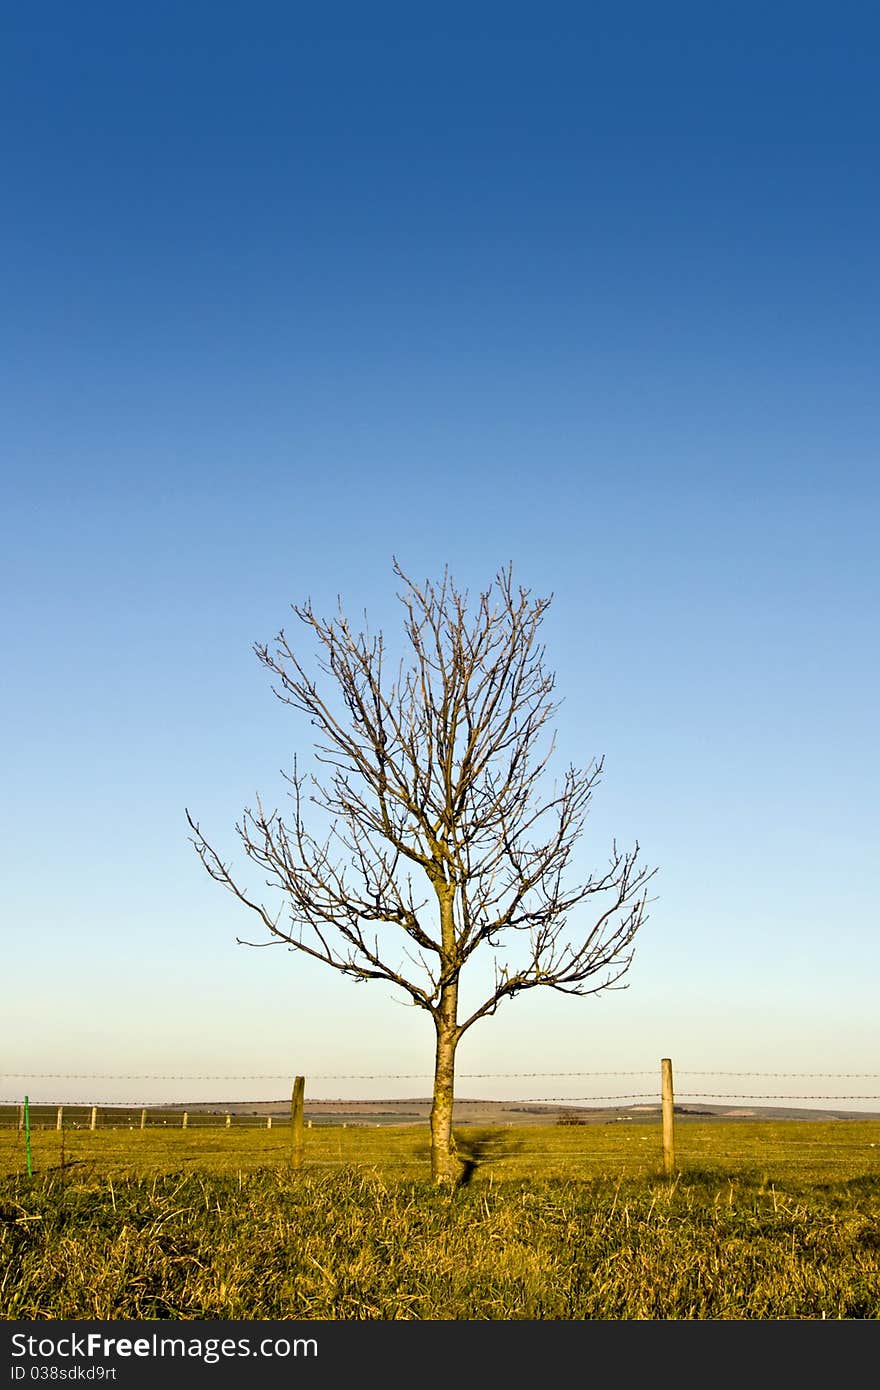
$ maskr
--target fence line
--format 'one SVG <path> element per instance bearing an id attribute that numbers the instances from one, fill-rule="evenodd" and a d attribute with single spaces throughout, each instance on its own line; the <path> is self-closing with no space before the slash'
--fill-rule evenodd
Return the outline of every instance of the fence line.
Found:
<path id="1" fill-rule="evenodd" d="M 759 1092 L 694 1090 L 677 1092 L 678 1101 L 753 1102 L 880 1102 L 880 1093 L 841 1091 Z M 580 1106 L 613 1103 L 665 1103 L 671 1090 L 671 1059 L 663 1059 L 661 1066 L 661 1088 L 648 1091 L 514 1097 L 493 1103 L 514 1107 L 526 1105 Z M 161 1111 L 163 1125 L 182 1112 L 182 1102 L 95 1098 L 75 1101 L 42 1100 L 34 1103 L 41 1109 L 57 1107 L 56 1128 L 62 1128 L 64 1109 L 90 1109 L 90 1128 L 95 1129 L 98 1110 L 114 1112 L 121 1120 L 125 1111 L 140 1110 L 139 1126 L 146 1127 L 149 1111 Z M 53 1080 L 87 1080 L 236 1081 L 290 1078 L 288 1074 L 31 1073 L 5 1072 L 0 1078 L 24 1081 Z M 682 1069 L 677 1077 L 703 1077 L 830 1080 L 880 1079 L 880 1073 L 751 1071 Z M 573 1079 L 656 1076 L 656 1068 L 636 1070 L 459 1073 L 459 1079 L 510 1080 L 514 1079 L 565 1078 Z M 232 1124 L 230 1106 L 236 1107 L 238 1123 L 260 1118 L 271 1128 L 271 1118 L 254 1110 L 250 1117 L 242 1114 L 239 1106 L 281 1106 L 279 1099 L 231 1101 L 227 1098 L 221 1101 L 199 1100 L 194 1123 L 206 1125 L 217 1115 L 224 1115 L 227 1127 Z M 430 1078 L 431 1073 L 315 1073 L 309 1080 L 410 1080 Z M 375 1100 L 345 1097 L 317 1097 L 310 1100 L 312 1105 L 359 1107 L 382 1102 Z M 0 1108 L 18 1107 L 19 1129 L 23 1110 L 19 1098 L 0 1100 Z M 183 1109 L 181 1127 L 187 1128 L 190 1112 Z M 299 1104 L 302 1109 L 304 1078 L 297 1078 L 301 1082 Z"/>
<path id="2" fill-rule="evenodd" d="M 25 1164 L 28 1177 L 32 1175 L 31 1132 L 57 1130 L 57 1137 L 40 1139 L 38 1149 L 44 1162 L 60 1157 L 60 1168 L 68 1164 L 135 1164 L 148 1161 L 154 1150 L 123 1131 L 159 1130 L 170 1137 L 177 1130 L 184 1146 L 196 1143 L 190 1136 L 193 1129 L 262 1129 L 275 1132 L 259 1144 L 259 1154 L 278 1153 L 278 1141 L 286 1150 L 286 1165 L 297 1171 L 307 1160 L 323 1166 L 344 1163 L 342 1140 L 326 1135 L 326 1129 L 391 1129 L 427 1125 L 428 1097 L 400 1101 L 340 1098 L 310 1100 L 314 1117 L 305 1115 L 305 1076 L 295 1077 L 289 1108 L 283 1100 L 231 1102 L 198 1101 L 161 1103 L 105 1101 L 31 1103 L 28 1094 L 19 1102 L 0 1102 L 0 1128 L 18 1128 L 11 1147 L 5 1138 L 0 1153 L 2 1163 Z M 494 1103 L 507 1107 L 508 1114 L 495 1120 L 503 1124 L 517 1123 L 510 1113 L 540 1105 L 551 1110 L 540 1118 L 548 1123 L 585 1126 L 583 1134 L 599 1123 L 618 1125 L 620 1121 L 642 1121 L 641 1125 L 623 1126 L 638 1142 L 631 1158 L 649 1153 L 640 1146 L 651 1139 L 641 1129 L 656 1126 L 664 1173 L 671 1180 L 676 1172 L 676 1120 L 728 1118 L 724 1113 L 712 1115 L 673 1102 L 722 1098 L 728 1101 L 880 1101 L 880 1094 L 775 1094 L 745 1095 L 737 1093 L 674 1092 L 672 1059 L 662 1058 L 657 1086 L 649 1091 L 578 1096 L 535 1096 Z M 855 1143 L 827 1137 L 825 1125 L 818 1127 L 816 1143 L 796 1127 L 782 1147 L 793 1150 L 789 1163 L 802 1168 L 819 1160 L 806 1154 L 821 1153 L 822 1163 L 849 1169 L 852 1165 L 872 1175 L 877 1171 L 876 1151 L 880 1149 L 880 1115 L 860 1115 L 856 1110 L 840 1118 L 868 1120 L 867 1130 L 842 1126 Z M 721 1076 L 875 1077 L 879 1073 L 828 1073 L 684 1072 L 680 1075 Z M 648 1075 L 644 1072 L 482 1073 L 499 1077 L 571 1076 L 583 1077 Z M 704 1152 L 700 1126 L 686 1133 L 697 1136 L 693 1143 L 682 1141 L 687 1161 Z M 767 1139 L 751 1141 L 753 1156 L 765 1162 L 770 1151 Z M 381 1105 L 421 1105 L 418 1114 L 395 1110 L 381 1111 Z M 544 1155 L 551 1162 L 556 1151 L 570 1154 L 570 1145 L 551 1146 Z M 768 1130 L 772 1138 L 771 1148 L 778 1162 L 780 1135 Z M 177 1152 L 177 1143 L 160 1142 L 159 1152 Z M 730 1118 L 747 1118 L 753 1111 L 730 1111 Z M 229 1151 L 240 1163 L 241 1148 L 231 1144 Z M 480 1115 L 469 1123 L 482 1125 L 493 1122 Z M 461 1114 L 456 1121 L 464 1130 L 469 1121 Z M 91 1135 L 101 1128 L 106 1137 L 92 1139 Z M 264 1107 L 246 1114 L 238 1107 Z M 603 1107 L 602 1103 L 618 1102 L 618 1109 Z M 312 1130 L 315 1137 L 305 1140 L 304 1129 Z M 532 1117 L 524 1113 L 518 1122 L 527 1123 Z M 95 1073 L 88 1078 L 81 1074 L 78 1079 L 103 1079 Z M 399 1139 L 393 1140 L 392 1150 L 398 1150 Z M 21 1080 L 39 1079 L 34 1073 Z M 407 1162 L 417 1161 L 414 1150 Z"/>

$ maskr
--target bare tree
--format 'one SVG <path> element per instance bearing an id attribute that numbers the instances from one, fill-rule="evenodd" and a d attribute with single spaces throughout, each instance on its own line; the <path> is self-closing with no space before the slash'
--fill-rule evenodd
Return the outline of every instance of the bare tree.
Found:
<path id="1" fill-rule="evenodd" d="M 646 917 L 646 884 L 653 872 L 637 865 L 639 846 L 622 853 L 614 843 L 606 870 L 568 887 L 564 879 L 602 769 L 602 759 L 579 771 L 572 766 L 541 795 L 555 740 L 541 741 L 552 713 L 555 676 L 546 670 L 537 634 L 550 602 L 512 584 L 512 565 L 500 571 L 472 610 L 447 573 L 440 583 L 414 584 L 394 560 L 411 660 L 386 676 L 384 636 L 353 631 L 340 606 L 334 620 L 318 619 L 309 602 L 291 609 L 318 644 L 317 662 L 336 700 L 310 677 L 282 629 L 271 648 L 257 644 L 253 650 L 272 676 L 275 696 L 307 715 L 319 732 L 315 758 L 330 769 L 323 780 L 299 772 L 295 758 L 290 783 L 293 813 L 286 824 L 277 810 L 246 809 L 236 830 L 247 855 L 284 898 L 274 910 L 243 889 L 186 811 L 196 850 L 209 874 L 258 915 L 272 940 L 279 940 L 358 980 L 382 980 L 400 989 L 433 1019 L 436 1040 L 430 1133 L 432 1173 L 436 1180 L 457 1182 L 463 1173 L 452 1130 L 456 1049 L 464 1033 L 507 999 L 539 986 L 574 995 L 590 995 L 615 985 L 630 967 L 634 937 Z M 474 1008 L 461 1009 L 461 974 L 476 952 L 493 952 L 494 980 Z M 330 817 L 327 835 L 311 834 L 304 817 L 305 799 L 317 804 Z M 587 907 L 591 921 L 570 931 L 569 917 Z M 501 963 L 503 949 L 518 945 L 519 963 Z"/>

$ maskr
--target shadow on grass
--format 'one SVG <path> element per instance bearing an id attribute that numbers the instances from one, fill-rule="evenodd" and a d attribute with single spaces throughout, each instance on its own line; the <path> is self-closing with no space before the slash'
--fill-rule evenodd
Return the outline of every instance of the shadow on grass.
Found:
<path id="1" fill-rule="evenodd" d="M 478 1168 L 488 1162 L 496 1162 L 521 1151 L 523 1147 L 522 1138 L 511 1134 L 509 1130 L 494 1127 L 483 1129 L 454 1130 L 453 1134 L 457 1155 L 462 1165 L 462 1171 L 456 1187 L 460 1188 L 469 1186 Z M 416 1145 L 415 1155 L 430 1164 L 430 1143 Z"/>
<path id="2" fill-rule="evenodd" d="M 480 1130 L 456 1131 L 454 1137 L 459 1158 L 463 1166 L 462 1174 L 458 1186 L 465 1187 L 470 1184 L 479 1166 L 484 1163 L 497 1161 L 521 1150 L 522 1142 L 518 1137 L 514 1137 L 508 1130 L 486 1129 Z"/>

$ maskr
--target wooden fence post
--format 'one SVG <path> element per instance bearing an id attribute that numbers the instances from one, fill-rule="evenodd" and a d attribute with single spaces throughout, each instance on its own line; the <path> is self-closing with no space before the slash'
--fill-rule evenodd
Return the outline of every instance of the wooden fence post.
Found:
<path id="1" fill-rule="evenodd" d="M 302 1165 L 304 1142 L 303 1130 L 304 1106 L 304 1093 L 305 1077 L 297 1076 L 294 1083 L 291 1102 L 291 1166 L 295 1169 L 300 1169 Z"/>
<path id="2" fill-rule="evenodd" d="M 90 1130 L 94 1131 L 97 1127 L 97 1121 L 98 1107 L 94 1105 L 91 1109 L 90 1122 Z"/>
<path id="3" fill-rule="evenodd" d="M 225 1122 L 227 1128 L 231 1126 L 231 1114 L 227 1112 Z"/>
<path id="4" fill-rule="evenodd" d="M 19 1132 L 24 1131 L 24 1104 L 20 1102 L 18 1109 L 18 1128 Z"/>
<path id="5" fill-rule="evenodd" d="M 267 1129 L 271 1129 L 272 1125 L 272 1116 L 268 1114 L 267 1119 L 267 1126 L 266 1124 Z"/>
<path id="6" fill-rule="evenodd" d="M 184 1111 L 182 1117 L 182 1128 L 185 1129 L 188 1127 L 188 1112 Z"/>
<path id="7" fill-rule="evenodd" d="M 667 1176 L 672 1176 L 674 1169 L 674 1101 L 672 1063 L 670 1058 L 662 1058 L 661 1064 L 662 1118 L 662 1127 L 664 1170 Z"/>
<path id="8" fill-rule="evenodd" d="M 142 1130 L 145 1129 L 146 1125 L 147 1112 L 146 1108 L 142 1108 L 141 1113 L 140 1123 L 140 1127 Z"/>
<path id="9" fill-rule="evenodd" d="M 63 1106 L 57 1106 L 56 1123 L 56 1130 L 60 1131 L 63 1127 Z"/>

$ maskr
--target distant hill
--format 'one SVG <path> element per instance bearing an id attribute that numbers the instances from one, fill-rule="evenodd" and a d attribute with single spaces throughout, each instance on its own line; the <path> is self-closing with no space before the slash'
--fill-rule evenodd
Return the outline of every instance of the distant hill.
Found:
<path id="1" fill-rule="evenodd" d="M 661 1104 L 593 1107 L 462 1099 L 454 1103 L 454 1122 L 459 1126 L 587 1124 L 611 1124 L 633 1122 L 660 1123 Z M 380 1125 L 427 1125 L 431 1106 L 430 1098 L 361 1101 L 341 1100 L 308 1100 L 303 1103 L 305 1118 L 315 1124 Z M 840 1109 L 727 1105 L 675 1105 L 676 1121 L 744 1120 L 782 1121 L 880 1120 L 880 1113 Z M 290 1116 L 290 1102 L 286 1098 L 273 1101 L 247 1102 L 179 1102 L 161 1108 L 176 1111 L 282 1117 Z"/>

